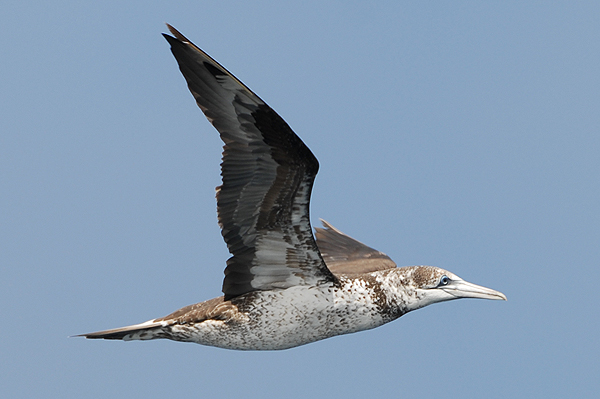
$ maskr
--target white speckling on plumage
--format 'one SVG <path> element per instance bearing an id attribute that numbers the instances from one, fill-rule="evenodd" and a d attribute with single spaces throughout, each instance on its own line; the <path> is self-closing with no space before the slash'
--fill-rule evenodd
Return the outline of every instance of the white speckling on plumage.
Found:
<path id="1" fill-rule="evenodd" d="M 399 267 L 386 255 L 357 241 L 324 222 L 325 229 L 317 229 L 317 240 L 313 235 L 309 217 L 310 192 L 319 166 L 315 156 L 279 115 L 229 72 L 169 25 L 172 36 L 165 36 L 198 105 L 219 132 L 224 143 L 222 169 L 223 184 L 217 188 L 217 210 L 223 237 L 232 256 L 227 263 L 223 285 L 224 296 L 182 308 L 165 317 L 135 325 L 83 335 L 88 338 L 143 340 L 163 338 L 239 350 L 273 350 L 290 348 L 330 337 L 374 328 L 396 319 L 406 313 L 433 303 L 464 297 L 494 299 L 507 299 L 502 293 L 466 282 L 450 272 L 430 266 Z"/>

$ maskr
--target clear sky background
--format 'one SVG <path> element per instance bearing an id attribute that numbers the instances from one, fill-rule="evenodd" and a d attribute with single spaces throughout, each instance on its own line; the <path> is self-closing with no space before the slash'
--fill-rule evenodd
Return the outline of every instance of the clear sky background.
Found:
<path id="1" fill-rule="evenodd" d="M 157 397 L 442 397 L 595 397 L 600 390 L 600 327 L 598 301 L 600 242 L 600 2 L 408 2 L 304 1 L 294 5 L 280 1 L 97 1 L 7 1 L 2 5 L 0 55 L 0 308 L 3 321 L 0 343 L 0 397 L 152 398 Z M 462 300 L 427 307 L 375 330 L 334 338 L 282 352 L 238 352 L 162 340 L 147 342 L 91 341 L 67 336 L 145 321 L 219 295 L 227 252 L 217 227 L 214 189 L 219 183 L 220 139 L 195 104 L 161 33 L 166 31 L 168 21 L 225 66 L 281 114 L 321 161 L 311 206 L 314 226 L 321 216 L 346 233 L 390 255 L 400 265 L 429 264 L 445 268 L 470 281 L 505 292 L 509 301 Z"/>

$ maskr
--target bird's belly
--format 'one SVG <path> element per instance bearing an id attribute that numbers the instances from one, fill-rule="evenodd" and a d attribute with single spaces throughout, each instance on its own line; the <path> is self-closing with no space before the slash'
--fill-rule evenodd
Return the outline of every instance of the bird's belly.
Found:
<path id="1" fill-rule="evenodd" d="M 345 334 L 373 328 L 385 323 L 374 304 L 362 297 L 349 296 L 339 289 L 331 286 L 319 287 L 309 287 L 297 286 L 284 290 L 257 293 L 250 304 L 234 318 L 227 320 L 208 320 L 193 326 L 194 332 L 188 331 L 190 341 L 206 345 L 239 350 L 275 350 L 291 348 L 337 335 Z"/>

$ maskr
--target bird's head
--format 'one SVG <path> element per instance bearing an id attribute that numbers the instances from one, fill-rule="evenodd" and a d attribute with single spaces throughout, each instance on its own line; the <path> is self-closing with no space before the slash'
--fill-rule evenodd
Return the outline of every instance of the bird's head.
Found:
<path id="1" fill-rule="evenodd" d="M 405 282 L 412 286 L 417 300 L 410 305 L 408 310 L 414 310 L 434 303 L 462 298 L 475 298 L 495 300 L 506 300 L 506 296 L 502 293 L 491 289 L 468 282 L 450 272 L 440 268 L 428 266 L 415 266 L 407 273 Z"/>

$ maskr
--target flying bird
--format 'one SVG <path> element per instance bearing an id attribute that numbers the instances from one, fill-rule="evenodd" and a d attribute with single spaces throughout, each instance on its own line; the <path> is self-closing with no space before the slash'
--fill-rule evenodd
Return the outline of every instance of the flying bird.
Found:
<path id="1" fill-rule="evenodd" d="M 224 147 L 221 167 L 222 185 L 217 188 L 218 222 L 231 256 L 227 261 L 222 289 L 223 296 L 185 307 L 167 316 L 139 324 L 80 335 L 92 339 L 147 340 L 161 338 L 239 350 L 277 350 L 291 348 L 334 336 L 375 328 L 396 319 L 409 312 L 434 303 L 461 298 L 507 299 L 501 292 L 467 282 L 451 272 L 432 266 L 399 267 L 386 255 L 344 234 L 326 222 L 313 233 L 309 218 L 309 204 L 313 183 L 319 167 L 316 157 L 279 115 L 231 73 L 171 26 L 167 25 L 172 35 L 163 34 L 199 107 L 220 134 Z"/>

